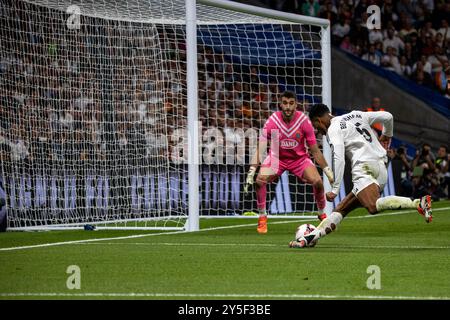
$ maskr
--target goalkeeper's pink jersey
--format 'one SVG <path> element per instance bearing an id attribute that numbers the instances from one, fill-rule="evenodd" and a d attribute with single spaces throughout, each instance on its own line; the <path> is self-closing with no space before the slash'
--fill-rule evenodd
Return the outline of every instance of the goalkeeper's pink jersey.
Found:
<path id="1" fill-rule="evenodd" d="M 281 160 L 286 159 L 298 159 L 304 157 L 309 157 L 306 149 L 305 142 L 310 146 L 317 144 L 313 127 L 310 121 L 306 115 L 299 111 L 296 111 L 292 119 L 289 123 L 284 123 L 281 110 L 273 113 L 265 123 L 262 134 L 261 139 L 270 141 L 270 156 L 276 156 Z M 277 149 L 279 150 L 279 156 L 277 156 Z"/>

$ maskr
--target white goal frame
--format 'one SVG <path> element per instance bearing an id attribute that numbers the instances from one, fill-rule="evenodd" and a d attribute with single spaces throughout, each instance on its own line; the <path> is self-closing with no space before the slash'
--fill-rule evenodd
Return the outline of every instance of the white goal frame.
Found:
<path id="1" fill-rule="evenodd" d="M 199 231 L 199 189 L 198 160 L 197 155 L 199 154 L 198 143 L 198 126 L 197 117 L 198 113 L 197 94 L 197 77 L 196 14 L 196 0 L 186 0 L 186 35 L 189 40 L 187 47 L 187 72 L 188 86 L 187 90 L 188 100 L 188 120 L 189 154 L 188 158 L 189 164 L 189 201 L 188 222 L 186 228 L 187 231 Z M 308 24 L 324 28 L 321 39 L 322 57 L 322 101 L 331 110 L 331 33 L 329 20 L 283 12 L 229 1 L 219 0 L 198 0 L 198 3 L 205 5 L 239 12 L 277 20 L 282 20 L 288 22 Z M 331 151 L 326 139 L 323 139 L 323 154 L 328 163 L 331 163 Z M 272 218 L 279 218 L 308 219 L 312 216 L 284 215 L 268 215 Z M 323 175 L 324 186 L 326 192 L 332 189 L 325 175 Z M 333 206 L 331 202 L 327 202 L 325 209 L 326 214 L 331 214 Z M 255 216 L 239 216 L 242 218 L 255 218 Z M 204 218 L 217 218 L 221 216 L 201 217 Z"/>

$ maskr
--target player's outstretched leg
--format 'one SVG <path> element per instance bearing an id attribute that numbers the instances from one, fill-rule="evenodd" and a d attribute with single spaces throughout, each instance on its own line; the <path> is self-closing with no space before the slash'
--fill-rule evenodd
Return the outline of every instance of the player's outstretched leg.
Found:
<path id="1" fill-rule="evenodd" d="M 376 211 L 379 212 L 385 210 L 410 209 L 416 209 L 421 215 L 425 217 L 425 221 L 428 223 L 432 221 L 431 195 L 427 195 L 419 199 L 411 200 L 410 198 L 404 197 L 394 196 L 390 196 L 379 198 L 376 202 Z"/>
<path id="2" fill-rule="evenodd" d="M 313 231 L 304 239 L 306 243 L 293 243 L 296 242 L 302 242 L 300 241 L 295 241 L 290 243 L 290 247 L 298 248 L 302 248 L 306 246 L 310 246 L 310 244 L 316 242 L 321 238 L 334 231 L 341 222 L 346 215 L 354 209 L 360 206 L 359 201 L 353 193 L 349 193 L 338 205 L 330 215 L 325 219 L 317 226 L 316 230 Z"/>
<path id="3" fill-rule="evenodd" d="M 320 234 L 319 238 L 318 238 L 313 240 L 317 240 L 321 237 L 322 237 L 334 231 L 343 219 L 343 215 L 339 212 L 332 212 L 329 217 L 328 217 L 321 222 L 317 227 L 318 232 L 314 232 L 316 233 L 320 233 Z"/>
<path id="4" fill-rule="evenodd" d="M 318 242 L 318 240 L 322 238 L 328 234 L 334 231 L 343 219 L 343 215 L 338 212 L 333 212 L 319 224 L 316 229 L 309 234 L 305 236 L 301 239 L 297 241 L 297 240 L 292 241 L 289 243 L 289 247 L 294 248 L 302 248 L 310 246 Z"/>
<path id="5" fill-rule="evenodd" d="M 419 202 L 419 206 L 417 208 L 418 212 L 425 217 L 425 221 L 428 223 L 432 221 L 432 211 L 431 196 L 429 195 L 425 195 L 427 196 L 422 197 Z"/>

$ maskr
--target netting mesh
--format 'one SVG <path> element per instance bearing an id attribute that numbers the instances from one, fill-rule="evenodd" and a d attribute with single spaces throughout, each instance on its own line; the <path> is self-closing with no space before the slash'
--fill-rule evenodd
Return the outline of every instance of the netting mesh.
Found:
<path id="1" fill-rule="evenodd" d="M 1 176 L 7 197 L 9 227 L 165 218 L 145 225 L 181 226 L 187 214 L 187 153 L 186 44 L 184 22 L 184 1 L 57 1 L 23 1 L 3 0 L 0 5 L 0 138 Z M 198 36 L 199 120 L 201 124 L 201 170 L 199 199 L 202 215 L 238 214 L 254 208 L 254 197 L 244 198 L 242 188 L 246 165 L 264 122 L 272 112 L 278 110 L 278 94 L 287 89 L 295 91 L 299 96 L 301 110 L 308 111 L 308 104 L 320 101 L 322 89 L 321 76 L 321 28 L 278 21 L 206 6 L 198 5 Z M 296 212 L 305 213 L 315 209 L 311 188 L 292 176 L 284 175 L 271 195 L 272 213 Z"/>
<path id="2" fill-rule="evenodd" d="M 84 16 L 94 17 L 103 19 L 146 23 L 173 24 L 185 25 L 185 0 L 113 0 L 80 0 L 66 1 L 62 0 L 58 1 L 52 0 L 26 0 L 26 2 L 37 4 L 41 6 L 65 12 L 74 10 L 67 9 L 73 5 L 79 8 L 79 13 Z M 287 23 L 281 20 L 271 19 L 224 9 L 220 8 L 197 4 L 197 24 L 246 23 Z"/>

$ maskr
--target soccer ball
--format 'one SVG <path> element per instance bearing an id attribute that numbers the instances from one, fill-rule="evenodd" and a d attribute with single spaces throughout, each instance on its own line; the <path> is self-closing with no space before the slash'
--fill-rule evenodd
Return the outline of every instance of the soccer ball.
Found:
<path id="1" fill-rule="evenodd" d="M 297 228 L 295 236 L 296 241 L 300 242 L 299 241 L 305 236 L 309 234 L 313 231 L 317 229 L 314 225 L 310 224 L 302 224 Z M 306 246 L 313 247 L 317 244 L 317 241 L 314 241 L 310 243 Z"/>

